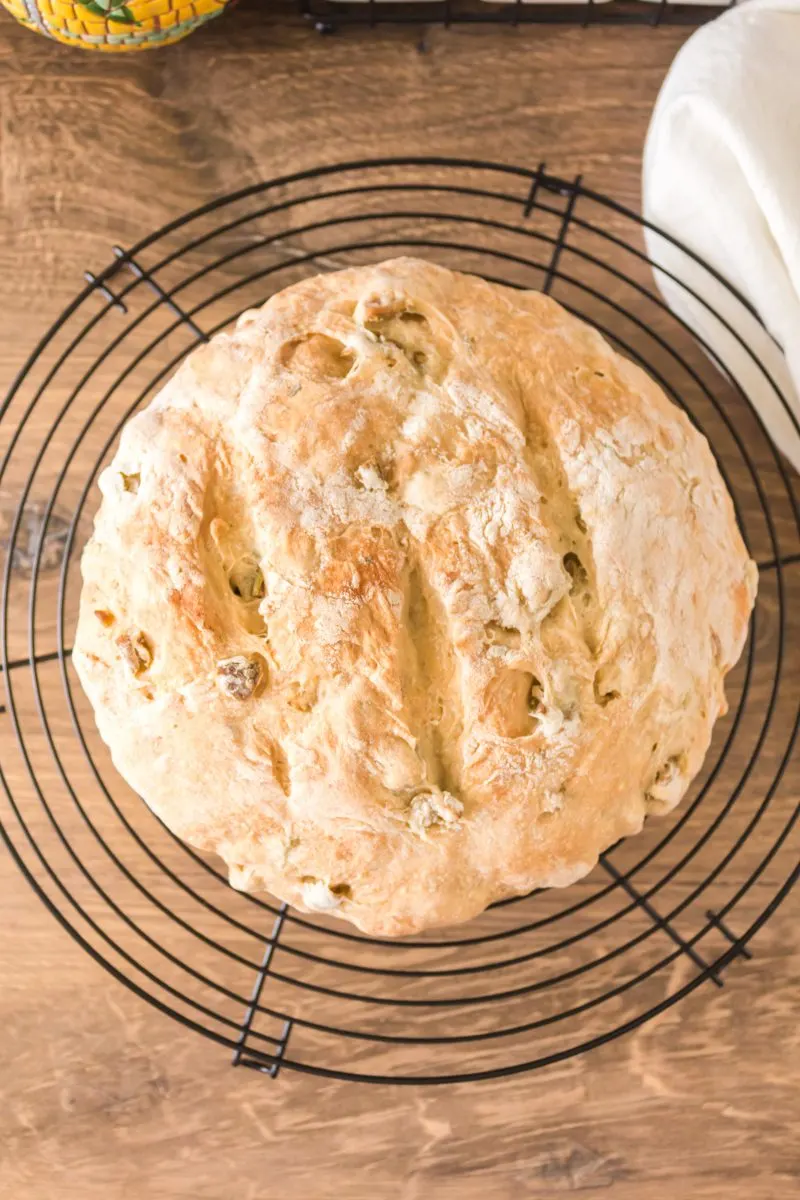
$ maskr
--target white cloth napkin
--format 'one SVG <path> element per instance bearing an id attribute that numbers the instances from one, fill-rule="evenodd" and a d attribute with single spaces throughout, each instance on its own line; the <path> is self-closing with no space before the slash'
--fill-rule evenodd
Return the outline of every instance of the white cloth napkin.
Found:
<path id="1" fill-rule="evenodd" d="M 692 286 L 736 330 L 764 364 L 787 401 L 796 420 L 800 417 L 800 40 L 800 0 L 749 0 L 696 32 L 677 55 L 655 106 L 644 155 L 643 200 L 645 217 L 676 237 L 708 262 L 754 306 L 772 336 L 709 273 L 665 239 L 648 233 L 650 258 Z M 703 338 L 752 399 L 775 443 L 800 471 L 800 430 L 747 352 L 701 303 L 657 270 L 657 282 L 668 304 Z"/>

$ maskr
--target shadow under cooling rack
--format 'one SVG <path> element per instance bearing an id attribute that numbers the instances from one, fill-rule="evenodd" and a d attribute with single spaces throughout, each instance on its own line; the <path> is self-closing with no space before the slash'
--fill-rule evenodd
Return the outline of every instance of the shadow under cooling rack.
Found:
<path id="1" fill-rule="evenodd" d="M 698 343 L 655 286 L 642 219 L 576 180 L 558 179 L 545 170 L 460 160 L 402 158 L 330 166 L 254 186 L 180 218 L 129 249 L 118 247 L 41 341 L 18 378 L 0 414 L 3 454 L 0 476 L 5 555 L 0 644 L 7 700 L 0 716 L 0 764 L 4 789 L 3 836 L 15 860 L 49 909 L 87 952 L 142 998 L 230 1052 L 235 1063 L 274 1075 L 282 1068 L 371 1082 L 451 1082 L 515 1073 L 567 1058 L 635 1028 L 700 987 L 720 988 L 746 967 L 749 940 L 786 894 L 797 875 L 796 786 L 786 779 L 799 720 L 800 606 L 787 603 L 787 589 L 800 587 L 800 528 L 793 480 L 765 432 L 735 366 Z M 575 886 L 500 903 L 468 925 L 396 941 L 366 938 L 340 922 L 304 917 L 277 902 L 232 891 L 217 861 L 198 854 L 172 836 L 115 773 L 69 662 L 80 587 L 78 561 L 98 500 L 96 481 L 130 415 L 149 401 L 188 352 L 275 291 L 307 275 L 409 252 L 516 287 L 540 288 L 599 329 L 620 351 L 642 365 L 707 436 L 731 492 L 743 535 L 761 570 L 759 594 L 745 654 L 728 679 L 729 714 L 720 721 L 703 771 L 681 809 L 607 851 L 592 874 Z M 782 404 L 769 370 L 734 327 L 727 325 L 738 361 Z M 659 259 L 658 276 L 706 303 Z M 727 289 L 747 322 L 756 320 L 745 302 Z"/>

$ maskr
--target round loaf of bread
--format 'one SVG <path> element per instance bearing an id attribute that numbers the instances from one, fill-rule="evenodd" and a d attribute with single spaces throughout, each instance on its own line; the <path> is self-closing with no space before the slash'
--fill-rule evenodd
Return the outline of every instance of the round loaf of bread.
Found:
<path id="1" fill-rule="evenodd" d="M 336 913 L 370 934 L 396 936 L 470 918 L 501 897 L 570 884 L 591 870 L 602 850 L 678 804 L 707 752 L 715 719 L 725 708 L 723 678 L 742 651 L 756 589 L 756 569 L 745 551 L 728 495 L 706 441 L 645 373 L 613 351 L 600 335 L 544 295 L 505 288 L 407 258 L 308 279 L 282 292 L 189 356 L 155 401 L 129 423 L 100 485 L 104 497 L 82 563 L 84 582 L 73 660 L 118 770 L 169 828 L 195 847 L 221 855 L 236 889 L 270 892 L 301 910 Z"/>

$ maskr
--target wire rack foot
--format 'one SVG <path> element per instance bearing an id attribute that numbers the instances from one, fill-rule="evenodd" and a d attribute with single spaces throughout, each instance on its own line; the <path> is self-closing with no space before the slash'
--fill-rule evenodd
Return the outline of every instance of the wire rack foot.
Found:
<path id="1" fill-rule="evenodd" d="M 247 1043 L 253 1021 L 257 1011 L 266 979 L 269 973 L 272 959 L 278 945 L 283 927 L 288 906 L 282 903 L 265 948 L 263 958 L 253 989 L 250 1002 L 244 1017 L 240 1035 L 232 1057 L 232 1065 L 248 1067 L 263 1072 L 276 1079 L 287 1046 L 293 1023 L 290 1019 L 285 1021 L 279 1038 L 275 1040 L 273 1053 L 269 1055 L 263 1052 L 248 1050 Z"/>

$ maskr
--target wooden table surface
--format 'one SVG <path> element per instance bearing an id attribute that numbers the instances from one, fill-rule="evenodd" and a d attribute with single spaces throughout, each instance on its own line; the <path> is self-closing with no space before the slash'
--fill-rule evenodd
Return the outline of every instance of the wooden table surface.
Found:
<path id="1" fill-rule="evenodd" d="M 633 1034 L 529 1076 L 447 1088 L 374 1088 L 283 1073 L 276 1081 L 229 1066 L 228 1054 L 177 1025 L 109 978 L 55 923 L 3 853 L 0 870 L 0 1196 L 12 1200 L 281 1200 L 297 1194 L 311 1200 L 552 1197 L 573 1191 L 628 1200 L 790 1200 L 800 1188 L 797 900 L 789 899 L 755 939 L 752 963 L 739 962 L 727 988 L 704 987 Z M 71 53 L 0 19 L 0 373 L 4 387 L 35 340 L 78 289 L 84 269 L 106 263 L 111 243 L 131 244 L 150 229 L 221 193 L 275 174 L 363 155 L 418 153 L 470 155 L 529 165 L 544 159 L 555 173 L 583 173 L 590 184 L 638 207 L 640 158 L 651 105 L 685 30 L 629 28 L 428 31 L 420 53 L 420 30 L 352 31 L 330 39 L 262 17 L 253 2 L 173 50 L 126 57 Z"/>

